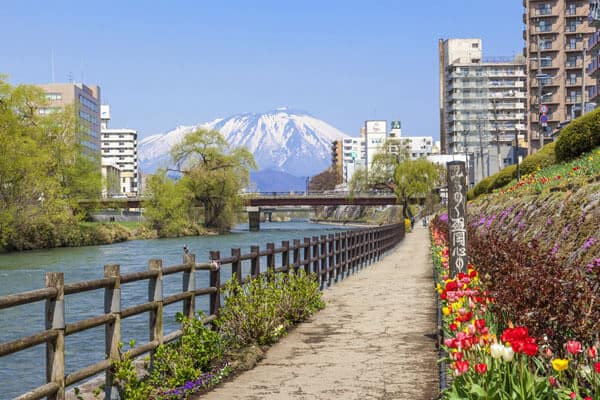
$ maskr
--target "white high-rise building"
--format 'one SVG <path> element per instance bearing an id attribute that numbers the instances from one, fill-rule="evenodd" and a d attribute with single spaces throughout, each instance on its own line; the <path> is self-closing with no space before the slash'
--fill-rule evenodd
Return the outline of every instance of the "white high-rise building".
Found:
<path id="1" fill-rule="evenodd" d="M 342 177 L 344 182 L 348 183 L 357 170 L 366 168 L 366 149 L 364 137 L 352 137 L 348 138 L 344 138 L 342 146 Z"/>
<path id="2" fill-rule="evenodd" d="M 366 154 L 366 167 L 368 171 L 372 164 L 374 156 L 380 151 L 387 138 L 387 120 L 367 120 L 365 123 L 365 132 Z"/>
<path id="3" fill-rule="evenodd" d="M 108 124 L 110 117 L 110 107 L 106 105 L 101 105 L 101 112 L 102 126 L 101 133 L 101 146 L 102 164 L 103 168 L 117 167 L 119 171 L 119 187 L 120 195 L 135 196 L 139 195 L 139 181 L 137 147 L 137 131 L 130 129 L 109 129 Z"/>
<path id="4" fill-rule="evenodd" d="M 515 143 L 523 139 L 527 130 L 526 112 L 527 108 L 526 65 L 524 57 L 483 59 L 481 39 L 449 39 L 440 41 L 440 92 L 441 130 L 440 135 L 443 154 L 466 154 L 474 171 L 474 183 L 508 165 L 516 163 Z"/>

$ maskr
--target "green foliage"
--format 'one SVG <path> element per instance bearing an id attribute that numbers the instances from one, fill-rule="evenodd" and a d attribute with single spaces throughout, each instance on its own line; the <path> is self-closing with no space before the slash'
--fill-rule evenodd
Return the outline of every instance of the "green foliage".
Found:
<path id="1" fill-rule="evenodd" d="M 427 197 L 441 181 L 442 173 L 436 165 L 424 159 L 407 160 L 400 163 L 395 166 L 393 177 L 393 185 L 394 191 L 398 200 L 403 206 L 403 215 L 408 218 L 408 204 L 409 200 L 421 197 Z"/>
<path id="2" fill-rule="evenodd" d="M 497 173 L 481 180 L 468 193 L 469 200 L 473 200 L 483 194 L 490 193 L 507 185 L 516 178 L 516 165 L 513 164 L 506 167 Z M 523 176 L 533 173 L 540 169 L 553 165 L 556 161 L 555 153 L 556 142 L 550 142 L 537 152 L 526 157 L 520 165 L 520 175 Z"/>
<path id="3" fill-rule="evenodd" d="M 192 196 L 184 185 L 168 178 L 164 170 L 160 170 L 148 179 L 147 184 L 147 189 L 149 196 L 144 214 L 147 222 L 150 227 L 158 232 L 159 236 L 166 237 L 179 236 L 183 230 L 191 225 L 191 221 L 189 217 L 189 211 L 192 206 Z"/>
<path id="4" fill-rule="evenodd" d="M 600 110 L 597 109 L 574 120 L 561 131 L 556 143 L 556 156 L 559 161 L 567 161 L 573 159 L 586 152 L 590 151 L 597 146 L 600 146 Z"/>
<path id="5" fill-rule="evenodd" d="M 556 163 L 555 149 L 557 142 L 551 142 L 543 147 L 542 149 L 537 152 L 526 157 L 523 161 L 520 166 L 521 176 L 523 176 L 534 172 L 542 168 L 552 165 Z"/>
<path id="6" fill-rule="evenodd" d="M 255 344 L 262 345 L 273 343 L 283 334 L 290 323 L 300 322 L 324 306 L 318 286 L 314 275 L 306 276 L 303 271 L 289 274 L 274 274 L 262 275 L 240 286 L 236 279 L 232 279 L 227 282 L 225 289 L 225 306 L 220 310 L 218 319 L 216 323 L 220 331 L 231 345 L 239 347 Z"/>
<path id="7" fill-rule="evenodd" d="M 213 360 L 220 358 L 223 353 L 223 343 L 219 334 L 204 326 L 202 322 L 203 316 L 200 312 L 198 319 L 194 318 L 190 319 L 178 313 L 177 320 L 182 323 L 183 336 L 177 341 L 159 346 L 155 352 L 151 366 L 146 365 L 146 373 L 139 376 L 133 359 L 125 355 L 118 361 L 114 362 L 112 366 L 120 397 L 127 400 L 168 399 L 165 389 L 176 388 L 196 379 L 209 369 Z M 136 344 L 132 341 L 131 348 Z"/>
<path id="8" fill-rule="evenodd" d="M 202 205 L 203 226 L 223 232 L 228 230 L 234 221 L 241 204 L 240 191 L 248 185 L 250 169 L 257 168 L 252 155 L 246 148 L 230 148 L 219 132 L 200 129 L 185 136 L 183 140 L 172 148 L 171 155 L 178 167 L 181 178 L 177 181 L 170 180 L 163 171 L 151 178 L 148 185 L 150 193 L 149 210 L 146 214 L 152 228 L 157 230 L 160 236 L 173 236 L 192 233 L 199 221 L 196 205 Z"/>
<path id="9" fill-rule="evenodd" d="M 79 208 L 79 200 L 97 197 L 100 193 L 101 182 L 99 156 L 95 156 L 84 150 L 80 142 L 80 128 L 75 108 L 71 107 L 46 115 L 41 115 L 39 109 L 49 105 L 42 90 L 33 86 L 21 85 L 13 88 L 0 77 L 0 248 L 7 250 L 20 250 L 67 245 L 77 230 L 77 222 L 88 215 L 90 210 Z"/>

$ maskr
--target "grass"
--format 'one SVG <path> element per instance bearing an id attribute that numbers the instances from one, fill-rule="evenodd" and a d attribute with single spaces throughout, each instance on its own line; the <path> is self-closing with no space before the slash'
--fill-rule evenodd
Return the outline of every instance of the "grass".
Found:
<path id="1" fill-rule="evenodd" d="M 139 227 L 144 224 L 142 222 L 134 221 L 126 221 L 104 222 L 94 222 L 82 221 L 81 223 L 80 221 L 80 226 L 84 228 L 91 228 L 104 224 L 110 224 L 119 225 L 131 230 L 137 229 Z"/>
<path id="2" fill-rule="evenodd" d="M 498 190 L 499 193 L 526 194 L 531 193 L 538 194 L 549 191 L 553 188 L 560 188 L 567 187 L 571 184 L 585 183 L 591 178 L 595 178 L 600 176 L 600 147 L 598 147 L 591 152 L 586 153 L 578 158 L 568 162 L 556 164 L 542 169 L 538 169 L 535 173 L 523 176 L 520 181 L 513 180 L 506 186 Z"/>

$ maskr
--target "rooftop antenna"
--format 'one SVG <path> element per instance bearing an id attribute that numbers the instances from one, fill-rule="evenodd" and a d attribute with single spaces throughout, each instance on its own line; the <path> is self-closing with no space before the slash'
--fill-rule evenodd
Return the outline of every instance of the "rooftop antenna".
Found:
<path id="1" fill-rule="evenodd" d="M 54 83 L 55 83 L 55 74 L 54 57 L 54 50 L 52 47 L 51 52 L 51 82 Z"/>
<path id="2" fill-rule="evenodd" d="M 68 74 L 68 81 L 69 83 L 73 83 L 73 75 L 71 71 Z"/>

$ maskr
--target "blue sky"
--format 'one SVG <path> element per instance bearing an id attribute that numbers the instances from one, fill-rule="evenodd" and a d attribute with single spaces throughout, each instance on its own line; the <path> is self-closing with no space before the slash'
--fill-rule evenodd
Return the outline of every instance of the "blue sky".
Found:
<path id="1" fill-rule="evenodd" d="M 138 129 L 141 136 L 164 132 L 176 126 L 203 122 L 244 112 L 261 112 L 284 106 L 305 110 L 352 136 L 357 136 L 364 119 L 402 120 L 404 135 L 439 137 L 437 39 L 453 37 L 482 37 L 484 56 L 512 56 L 522 51 L 522 1 L 473 0 L 389 1 L 318 0 L 286 1 L 249 0 L 191 1 L 43 1 L 4 1 L 0 9 L 0 73 L 8 74 L 11 84 L 51 82 L 51 55 L 54 51 L 55 82 L 80 81 L 101 85 L 103 103 L 111 104 L 113 118 L 110 126 Z"/>

